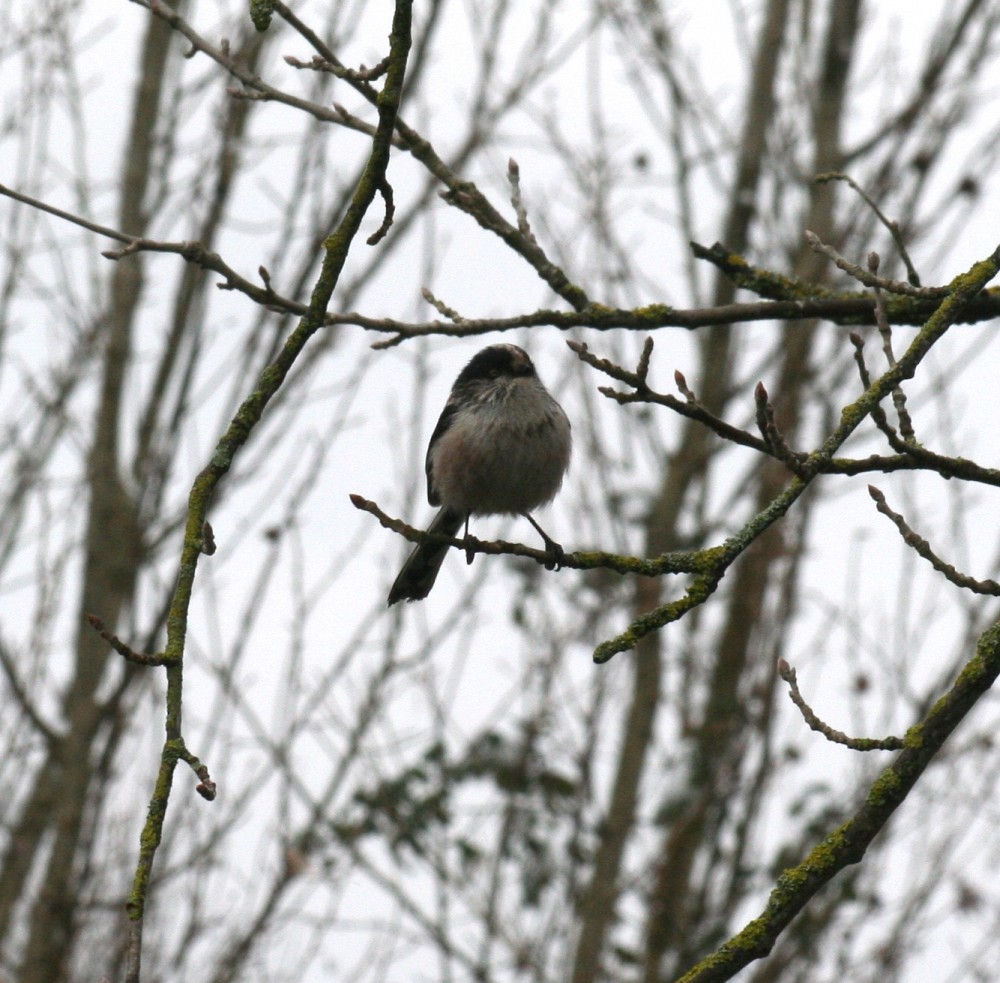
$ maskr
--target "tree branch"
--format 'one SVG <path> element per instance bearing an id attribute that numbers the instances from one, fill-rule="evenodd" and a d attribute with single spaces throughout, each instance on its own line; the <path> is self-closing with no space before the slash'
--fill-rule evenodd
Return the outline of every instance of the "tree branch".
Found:
<path id="1" fill-rule="evenodd" d="M 923 721 L 908 730 L 903 740 L 904 749 L 871 786 L 863 804 L 853 816 L 818 843 L 799 864 L 782 872 L 763 912 L 740 931 L 683 976 L 677 983 L 724 983 L 749 964 L 768 955 L 783 930 L 825 884 L 846 867 L 860 862 L 872 841 L 883 830 L 944 743 L 1000 675 L 1000 624 L 994 624 L 979 637 L 975 654 L 966 665 L 949 691 L 937 702 Z"/>

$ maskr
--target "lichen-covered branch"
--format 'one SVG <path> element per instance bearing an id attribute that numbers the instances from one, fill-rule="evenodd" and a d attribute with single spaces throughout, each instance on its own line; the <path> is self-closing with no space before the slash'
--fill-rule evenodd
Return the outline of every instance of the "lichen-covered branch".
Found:
<path id="1" fill-rule="evenodd" d="M 189 610 L 198 562 L 204 551 L 204 529 L 212 496 L 309 339 L 324 323 L 327 308 L 366 211 L 386 179 L 391 142 L 410 45 L 412 0 L 396 0 L 390 40 L 389 67 L 378 100 L 379 121 L 366 165 L 345 216 L 323 244 L 323 265 L 305 314 L 285 342 L 277 357 L 263 370 L 253 391 L 245 398 L 216 447 L 211 459 L 195 480 L 189 496 L 187 518 L 176 586 L 167 619 L 167 639 L 164 656 L 167 667 L 166 736 L 159 772 L 140 840 L 140 853 L 127 907 L 131 925 L 127 981 L 138 983 L 140 974 L 142 922 L 155 855 L 161 838 L 174 770 L 179 759 L 190 762 L 202 780 L 201 793 L 216 791 L 202 765 L 184 747 L 182 730 L 183 664 Z M 160 3 L 151 3 L 151 11 L 171 23 L 174 12 Z"/>
<path id="2" fill-rule="evenodd" d="M 679 979 L 678 983 L 720 983 L 731 979 L 746 965 L 769 954 L 781 932 L 826 883 L 847 867 L 861 861 L 874 838 L 884 828 L 953 731 L 1000 675 L 1000 624 L 994 624 L 980 636 L 974 656 L 966 665 L 949 691 L 936 703 L 923 721 L 909 729 L 904 738 L 904 748 L 871 786 L 863 804 L 853 816 L 819 842 L 799 864 L 784 871 L 779 878 L 762 913 Z"/>

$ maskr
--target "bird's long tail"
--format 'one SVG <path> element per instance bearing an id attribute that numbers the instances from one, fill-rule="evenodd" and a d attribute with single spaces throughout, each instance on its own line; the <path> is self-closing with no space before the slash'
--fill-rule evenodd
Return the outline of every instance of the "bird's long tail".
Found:
<path id="1" fill-rule="evenodd" d="M 420 543 L 414 549 L 406 561 L 390 590 L 387 601 L 390 606 L 404 599 L 411 601 L 423 599 L 428 595 L 434 584 L 448 549 L 447 544 L 427 543 Z M 426 532 L 455 537 L 465 520 L 464 514 L 442 507 Z"/>

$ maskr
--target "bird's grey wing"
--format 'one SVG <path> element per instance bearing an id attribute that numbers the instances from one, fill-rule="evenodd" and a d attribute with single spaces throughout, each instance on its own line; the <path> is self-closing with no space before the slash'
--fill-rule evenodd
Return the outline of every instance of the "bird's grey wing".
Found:
<path id="1" fill-rule="evenodd" d="M 450 397 L 441 414 L 429 441 L 425 461 L 425 470 L 427 482 L 427 493 L 429 504 L 436 506 L 441 504 L 441 499 L 434 485 L 433 470 L 433 453 L 436 443 L 449 429 L 457 412 L 457 403 Z"/>

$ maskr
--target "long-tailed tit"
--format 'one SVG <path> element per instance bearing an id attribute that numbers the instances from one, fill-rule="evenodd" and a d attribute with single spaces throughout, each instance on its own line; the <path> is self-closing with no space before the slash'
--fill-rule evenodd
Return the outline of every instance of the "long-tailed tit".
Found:
<path id="1" fill-rule="evenodd" d="M 554 498 L 570 462 L 571 430 L 565 413 L 539 380 L 532 361 L 524 350 L 508 343 L 486 347 L 476 354 L 459 374 L 429 443 L 425 463 L 429 503 L 441 507 L 427 532 L 454 537 L 471 516 L 499 514 L 522 515 L 528 519 L 544 539 L 548 550 L 557 556 L 562 552 L 528 513 Z M 433 587 L 448 546 L 421 542 L 411 553 L 388 594 L 388 604 L 425 598 Z"/>

